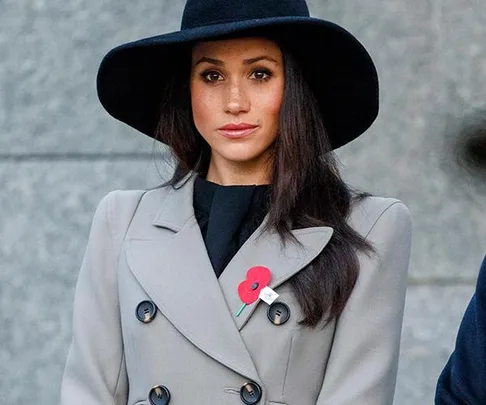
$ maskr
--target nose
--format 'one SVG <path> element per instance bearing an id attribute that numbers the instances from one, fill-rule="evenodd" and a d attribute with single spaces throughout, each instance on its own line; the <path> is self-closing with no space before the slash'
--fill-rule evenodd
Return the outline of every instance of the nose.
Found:
<path id="1" fill-rule="evenodd" d="M 242 112 L 247 112 L 250 108 L 250 100 L 246 90 L 244 88 L 240 82 L 235 81 L 228 85 L 226 97 L 225 110 L 227 113 L 234 114 L 238 114 Z"/>

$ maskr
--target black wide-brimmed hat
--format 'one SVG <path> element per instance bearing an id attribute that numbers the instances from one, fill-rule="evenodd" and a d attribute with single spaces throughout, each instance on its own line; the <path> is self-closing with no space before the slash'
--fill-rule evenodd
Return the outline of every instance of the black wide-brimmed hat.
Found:
<path id="1" fill-rule="evenodd" d="M 350 33 L 343 28 L 329 21 L 310 17 L 305 0 L 187 0 L 182 19 L 181 30 L 124 44 L 113 49 L 103 59 L 97 76 L 97 88 L 100 101 L 110 115 L 153 138 L 159 120 L 164 84 L 177 68 L 175 55 L 177 51 L 199 41 L 230 37 L 268 33 L 271 37 L 281 38 L 297 60 L 319 104 L 333 149 L 352 141 L 368 129 L 378 115 L 378 81 L 376 69 L 370 56 L 361 43 Z"/>

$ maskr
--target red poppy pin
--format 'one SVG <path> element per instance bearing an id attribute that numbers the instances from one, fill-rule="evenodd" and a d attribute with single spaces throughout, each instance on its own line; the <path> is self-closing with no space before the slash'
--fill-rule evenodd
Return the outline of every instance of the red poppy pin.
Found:
<path id="1" fill-rule="evenodd" d="M 238 294 L 243 304 L 236 314 L 236 316 L 239 316 L 246 306 L 246 305 L 251 304 L 257 300 L 262 289 L 268 286 L 271 278 L 271 274 L 270 270 L 266 267 L 262 266 L 254 266 L 247 271 L 247 278 L 241 282 L 238 286 Z"/>

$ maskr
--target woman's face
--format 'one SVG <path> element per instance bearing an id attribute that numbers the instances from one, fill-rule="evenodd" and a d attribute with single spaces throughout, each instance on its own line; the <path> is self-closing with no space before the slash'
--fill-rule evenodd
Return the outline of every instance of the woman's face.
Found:
<path id="1" fill-rule="evenodd" d="M 265 164 L 278 133 L 279 113 L 284 91 L 284 70 L 282 54 L 278 45 L 273 41 L 263 38 L 243 38 L 197 43 L 192 51 L 192 63 L 190 83 L 193 117 L 196 128 L 211 147 L 211 164 L 221 165 L 246 163 Z"/>

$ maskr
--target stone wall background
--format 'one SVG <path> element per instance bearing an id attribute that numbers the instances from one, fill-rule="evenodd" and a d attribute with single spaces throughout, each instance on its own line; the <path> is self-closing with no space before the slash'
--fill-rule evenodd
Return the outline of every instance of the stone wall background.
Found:
<path id="1" fill-rule="evenodd" d="M 156 162 L 161 150 L 154 142 L 108 117 L 97 100 L 94 82 L 100 59 L 109 49 L 123 42 L 178 29 L 184 2 L 180 0 L 146 0 L 136 3 L 123 0 L 1 0 L 0 5 L 0 241 L 0 403 L 8 405 L 29 401 L 40 405 L 56 403 L 70 336 L 73 291 L 94 209 L 104 194 L 113 189 L 150 187 L 157 184 L 165 168 Z M 453 347 L 457 328 L 472 292 L 482 256 L 486 253 L 486 186 L 457 163 L 453 147 L 469 121 L 482 118 L 486 107 L 486 6 L 482 0 L 327 0 L 308 1 L 312 14 L 344 25 L 364 43 L 376 61 L 381 79 L 381 113 L 377 121 L 365 136 L 339 151 L 345 177 L 354 185 L 379 195 L 398 197 L 408 205 L 414 218 L 413 250 L 395 405 L 431 404 L 436 380 Z"/>

